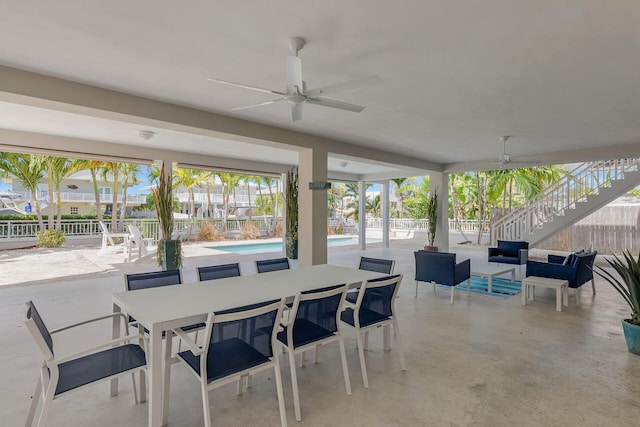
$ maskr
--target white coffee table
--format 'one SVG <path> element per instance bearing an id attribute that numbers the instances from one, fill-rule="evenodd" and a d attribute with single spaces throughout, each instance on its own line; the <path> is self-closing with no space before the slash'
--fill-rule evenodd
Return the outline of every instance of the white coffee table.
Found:
<path id="1" fill-rule="evenodd" d="M 521 291 L 522 305 L 526 305 L 528 299 L 535 300 L 535 286 L 555 289 L 556 293 L 556 311 L 562 311 L 562 306 L 568 306 L 568 281 L 563 279 L 557 279 L 533 276 L 530 276 L 522 280 L 522 289 Z"/>
<path id="2" fill-rule="evenodd" d="M 479 266 L 473 266 L 470 274 L 475 276 L 486 277 L 488 278 L 488 292 L 491 293 L 492 291 L 492 281 L 493 277 L 509 273 L 511 273 L 511 279 L 512 283 L 515 283 L 515 267 L 506 266 L 502 265 L 481 265 Z"/>

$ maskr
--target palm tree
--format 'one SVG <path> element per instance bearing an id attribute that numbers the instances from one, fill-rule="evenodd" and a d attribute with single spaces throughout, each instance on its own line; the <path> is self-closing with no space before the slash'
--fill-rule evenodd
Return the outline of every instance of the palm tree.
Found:
<path id="1" fill-rule="evenodd" d="M 174 168 L 173 172 L 174 178 L 173 177 L 174 187 L 182 187 L 186 188 L 188 194 L 189 218 L 189 224 L 187 236 L 187 240 L 189 240 L 195 219 L 195 200 L 194 188 L 200 185 L 202 172 L 201 170 L 196 169 Z"/>
<path id="2" fill-rule="evenodd" d="M 66 178 L 82 169 L 82 161 L 57 157 L 52 159 L 51 164 L 53 172 L 53 179 L 55 187 L 57 212 L 57 229 L 61 229 L 61 218 L 62 214 L 61 209 L 62 205 L 61 200 L 61 187 L 62 181 Z"/>
<path id="3" fill-rule="evenodd" d="M 223 222 L 223 231 L 226 232 L 227 230 L 227 224 L 228 212 L 229 200 L 231 189 L 235 189 L 238 184 L 239 180 L 239 175 L 228 173 L 219 173 L 218 175 L 223 185 L 223 199 L 224 203 Z M 234 202 L 235 205 L 235 199 Z"/>
<path id="4" fill-rule="evenodd" d="M 402 185 L 406 182 L 408 178 L 395 178 L 390 180 L 395 183 L 395 195 L 397 199 L 396 207 L 396 211 L 399 218 L 402 217 L 403 210 L 403 196 L 404 198 L 403 192 L 401 189 Z"/>
<path id="5" fill-rule="evenodd" d="M 25 188 L 29 189 L 33 200 L 40 231 L 44 231 L 45 227 L 42 216 L 42 214 L 38 200 L 38 184 L 45 178 L 45 170 L 42 163 L 32 161 L 32 155 L 28 154 L 24 154 L 0 152 L 0 167 L 7 175 L 11 175 L 20 181 Z"/>
<path id="6" fill-rule="evenodd" d="M 378 218 L 380 217 L 381 209 L 381 199 L 380 195 L 376 195 L 375 197 L 366 199 L 366 208 L 367 212 L 371 213 L 373 217 Z"/>
<path id="7" fill-rule="evenodd" d="M 138 164 L 128 163 L 121 163 L 120 166 L 120 173 L 123 178 L 123 191 L 122 206 L 120 216 L 119 225 L 119 229 L 124 229 L 124 223 L 126 215 L 127 203 L 127 193 L 129 185 L 135 185 L 139 183 L 138 174 L 140 172 L 140 168 Z"/>
<path id="8" fill-rule="evenodd" d="M 113 179 L 113 192 L 112 199 L 111 222 L 111 231 L 116 233 L 117 229 L 118 196 L 119 186 L 119 171 L 120 167 L 118 162 L 105 162 L 101 169 L 101 174 L 103 181 L 108 182 L 109 175 L 111 175 Z"/>

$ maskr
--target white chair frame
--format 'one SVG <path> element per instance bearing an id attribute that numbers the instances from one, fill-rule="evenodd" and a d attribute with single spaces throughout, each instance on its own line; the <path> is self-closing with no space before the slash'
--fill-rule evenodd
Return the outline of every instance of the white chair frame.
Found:
<path id="1" fill-rule="evenodd" d="M 110 232 L 106 225 L 103 221 L 98 221 L 99 225 L 102 231 L 102 241 L 101 248 L 98 253 L 99 255 L 111 252 L 120 252 L 125 250 L 127 241 L 129 234 L 127 233 L 120 233 Z M 114 238 L 119 238 L 123 239 L 122 243 L 115 243 Z"/>
<path id="2" fill-rule="evenodd" d="M 345 300 L 345 307 L 354 309 L 354 327 L 356 334 L 356 338 L 364 387 L 368 389 L 369 385 L 364 351 L 368 346 L 368 334 L 371 330 L 382 327 L 393 326 L 395 340 L 398 348 L 401 367 L 401 371 L 406 371 L 406 367 L 401 337 L 398 324 L 395 307 L 395 302 L 400 285 L 402 281 L 403 275 L 382 281 L 365 281 L 361 285 L 356 303 L 352 304 Z M 394 292 L 391 298 L 391 310 L 392 314 L 388 320 L 381 321 L 367 326 L 360 326 L 359 317 L 359 312 L 366 290 L 389 285 L 397 282 Z M 385 331 L 385 351 L 390 350 L 388 335 Z M 366 334 L 363 341 L 362 333 Z M 352 326 L 347 323 L 342 322 L 348 326 Z"/>
<path id="3" fill-rule="evenodd" d="M 125 336 L 112 340 L 100 345 L 85 349 L 76 353 L 57 358 L 53 355 L 33 319 L 25 319 L 26 326 L 34 338 L 44 358 L 40 374 L 38 378 L 27 418 L 25 427 L 32 427 L 40 397 L 42 397 L 43 403 L 37 423 L 37 427 L 44 427 L 53 401 L 96 384 L 131 374 L 132 378 L 134 399 L 135 403 L 146 402 L 146 389 L 141 386 L 139 402 L 138 398 L 135 379 L 135 372 L 147 372 L 147 365 L 104 378 L 56 395 L 55 392 L 59 377 L 59 365 L 64 363 L 116 345 L 137 340 L 145 351 L 148 347 L 147 338 L 140 334 L 129 334 L 127 318 L 123 313 L 113 313 L 66 326 L 49 332 L 52 336 L 57 333 L 98 321 L 120 316 L 125 326 Z"/>
<path id="4" fill-rule="evenodd" d="M 342 286 L 328 291 L 304 294 L 298 293 L 295 298 L 292 307 L 289 311 L 289 320 L 281 322 L 283 326 L 287 327 L 287 344 L 277 340 L 278 345 L 288 353 L 294 402 L 295 417 L 297 421 L 301 421 L 301 415 L 295 356 L 297 354 L 301 354 L 300 367 L 304 366 L 305 352 L 314 348 L 314 363 L 318 363 L 318 351 L 320 346 L 338 341 L 340 352 L 346 391 L 347 395 L 351 395 L 351 388 L 348 368 L 343 337 L 341 333 L 341 322 L 340 317 L 345 301 L 347 286 Z M 293 333 L 296 315 L 301 301 L 320 299 L 336 295 L 342 293 L 341 299 L 336 314 L 336 319 L 337 331 L 332 336 L 294 348 Z"/>
<path id="5" fill-rule="evenodd" d="M 132 260 L 137 263 L 156 255 L 158 247 L 153 245 L 154 239 L 150 238 L 144 238 L 137 226 L 130 224 L 127 226 L 129 231 L 128 237 L 126 240 L 126 247 L 125 251 L 126 255 L 125 261 L 128 262 Z"/>
<path id="6" fill-rule="evenodd" d="M 208 392 L 214 389 L 236 381 L 240 384 L 241 380 L 264 370 L 273 368 L 276 385 L 281 423 L 281 427 L 287 427 L 287 423 L 279 359 L 275 351 L 276 347 L 278 327 L 281 318 L 284 305 L 284 298 L 279 301 L 259 308 L 240 312 L 217 315 L 209 312 L 205 330 L 205 341 L 201 347 L 186 333 L 180 329 L 173 329 L 173 331 L 185 344 L 192 353 L 200 356 L 200 375 L 188 368 L 200 382 L 201 388 L 205 427 L 211 427 L 211 414 L 208 397 Z M 271 346 L 273 354 L 270 362 L 234 373 L 226 377 L 207 383 L 207 358 L 211 334 L 214 322 L 221 323 L 249 318 L 275 310 L 277 308 L 276 320 L 271 337 Z M 168 387 L 165 386 L 165 390 L 163 402 L 163 410 L 166 415 L 168 411 L 169 399 Z M 165 362 L 171 363 L 172 359 Z M 170 344 L 170 338 L 166 341 Z"/>

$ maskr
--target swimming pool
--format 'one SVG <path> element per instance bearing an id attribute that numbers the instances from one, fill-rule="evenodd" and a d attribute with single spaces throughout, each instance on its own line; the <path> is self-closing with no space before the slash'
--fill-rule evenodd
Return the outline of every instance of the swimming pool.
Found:
<path id="1" fill-rule="evenodd" d="M 272 252 L 282 252 L 283 248 L 282 242 L 278 241 L 272 242 L 248 243 L 244 244 L 222 245 L 208 246 L 208 248 L 226 252 L 242 254 L 252 254 Z M 358 238 L 356 237 L 346 236 L 344 237 L 331 238 L 327 240 L 327 246 L 330 247 L 354 245 L 358 244 Z"/>

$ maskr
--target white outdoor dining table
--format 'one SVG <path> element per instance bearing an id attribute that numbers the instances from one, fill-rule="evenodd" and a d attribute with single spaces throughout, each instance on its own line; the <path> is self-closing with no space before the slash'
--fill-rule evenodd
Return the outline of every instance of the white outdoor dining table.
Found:
<path id="1" fill-rule="evenodd" d="M 112 298 L 114 312 L 124 312 L 132 316 L 149 331 L 148 367 L 149 375 L 149 427 L 161 427 L 167 414 L 163 409 L 163 367 L 162 336 L 165 331 L 206 321 L 208 313 L 281 298 L 293 298 L 298 292 L 321 288 L 335 284 L 347 283 L 352 287 L 357 287 L 364 281 L 386 276 L 381 273 L 324 264 L 253 275 L 240 276 L 195 283 L 115 293 Z M 114 317 L 113 334 L 116 338 L 120 330 L 120 319 Z M 117 394 L 117 380 L 112 380 L 111 385 L 111 395 Z"/>

